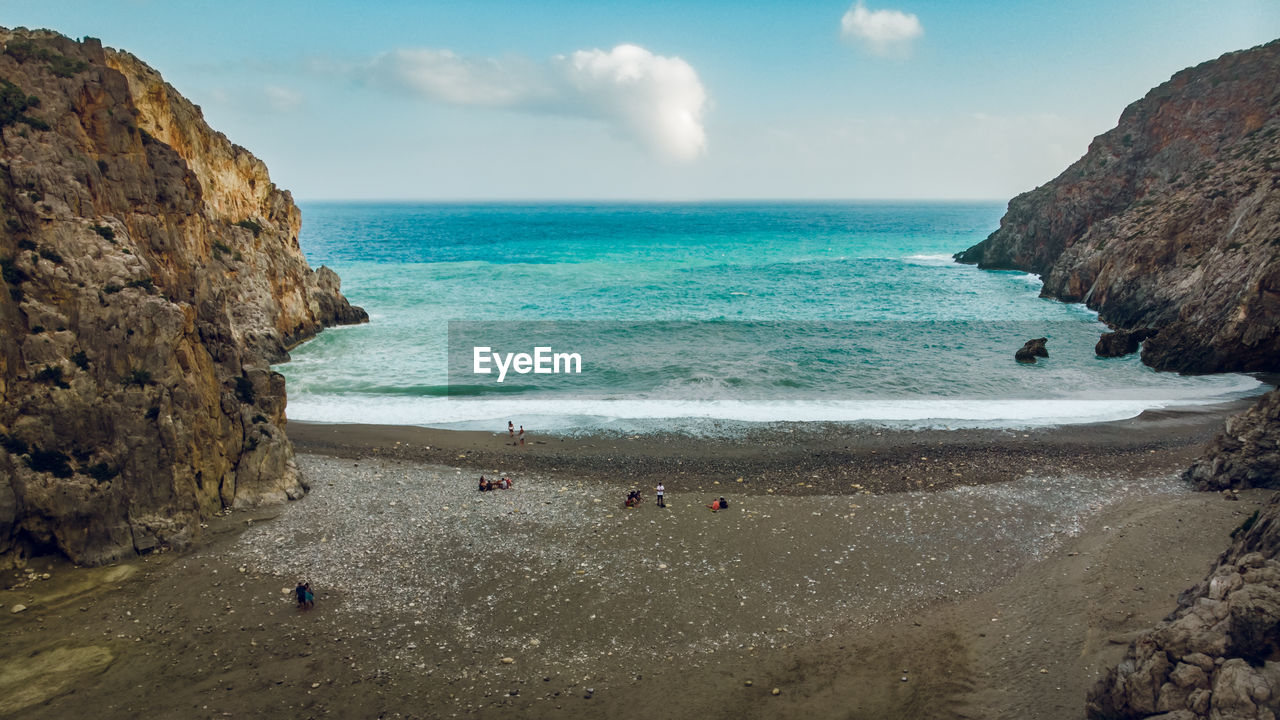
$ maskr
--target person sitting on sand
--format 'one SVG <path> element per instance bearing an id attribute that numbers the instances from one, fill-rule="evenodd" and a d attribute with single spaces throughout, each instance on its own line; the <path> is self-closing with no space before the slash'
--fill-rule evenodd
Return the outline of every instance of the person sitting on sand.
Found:
<path id="1" fill-rule="evenodd" d="M 722 497 L 713 501 L 713 503 L 707 506 L 714 512 L 717 512 L 719 510 L 728 508 L 728 504 L 726 500 Z"/>
<path id="2" fill-rule="evenodd" d="M 637 506 L 641 501 L 641 497 L 639 491 L 635 490 L 631 490 L 628 494 L 625 503 L 625 507 L 630 508 Z"/>
<path id="3" fill-rule="evenodd" d="M 489 484 L 483 476 L 480 476 L 478 490 L 482 492 L 489 490 Z"/>
<path id="4" fill-rule="evenodd" d="M 507 477 L 503 477 L 500 482 L 499 487 L 504 490 L 509 490 L 512 486 L 511 480 Z"/>

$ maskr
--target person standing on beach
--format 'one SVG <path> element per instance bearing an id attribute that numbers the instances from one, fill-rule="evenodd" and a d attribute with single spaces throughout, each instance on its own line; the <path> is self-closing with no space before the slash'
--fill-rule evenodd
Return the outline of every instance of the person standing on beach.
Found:
<path id="1" fill-rule="evenodd" d="M 525 445 L 525 431 L 522 424 L 519 429 L 518 438 L 519 436 L 519 443 L 521 446 Z"/>
<path id="2" fill-rule="evenodd" d="M 295 590 L 297 601 L 297 607 L 301 610 L 308 610 L 314 607 L 314 594 L 309 583 L 305 581 L 300 580 Z"/>
<path id="3" fill-rule="evenodd" d="M 509 421 L 508 424 L 509 437 L 514 437 L 515 432 L 514 431 L 514 426 L 512 421 Z"/>
<path id="4" fill-rule="evenodd" d="M 656 503 L 657 507 L 664 508 L 666 507 L 664 498 L 665 492 L 665 487 L 661 480 L 655 488 L 656 494 Z"/>

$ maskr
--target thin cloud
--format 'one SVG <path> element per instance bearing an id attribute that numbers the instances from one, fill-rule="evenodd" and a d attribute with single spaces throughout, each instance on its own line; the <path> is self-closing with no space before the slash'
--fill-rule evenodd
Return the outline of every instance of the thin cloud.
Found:
<path id="1" fill-rule="evenodd" d="M 902 58 L 910 55 L 914 41 L 924 34 L 924 27 L 916 15 L 895 10 L 868 10 L 862 0 L 858 0 L 841 18 L 841 31 L 842 37 L 863 47 L 877 56 Z"/>
<path id="2" fill-rule="evenodd" d="M 355 71 L 372 83 L 394 91 L 407 92 L 424 99 L 453 105 L 511 109 L 583 117 L 603 122 L 621 135 L 664 158 L 687 162 L 705 154 L 707 141 L 703 121 L 708 97 L 695 69 L 681 58 L 657 55 L 638 45 L 622 44 L 608 50 L 581 50 L 538 63 L 519 58 L 467 58 L 443 49 L 402 49 L 384 53 Z"/>
<path id="3" fill-rule="evenodd" d="M 495 107 L 509 107 L 526 105 L 553 94 L 546 85 L 545 69 L 519 59 L 465 58 L 445 49 L 398 49 L 377 57 L 366 70 L 369 77 L 386 86 L 406 89 L 422 97 L 450 104 Z"/>
<path id="4" fill-rule="evenodd" d="M 305 101 L 303 94 L 295 90 L 279 86 L 266 86 L 262 91 L 264 99 L 272 109 L 281 112 L 289 112 L 301 108 Z"/>
<path id="5" fill-rule="evenodd" d="M 236 112 L 254 115 L 281 114 L 296 112 L 306 104 L 306 97 L 297 90 L 276 85 L 267 85 L 230 88 L 218 87 L 210 90 L 205 102 L 227 108 Z"/>

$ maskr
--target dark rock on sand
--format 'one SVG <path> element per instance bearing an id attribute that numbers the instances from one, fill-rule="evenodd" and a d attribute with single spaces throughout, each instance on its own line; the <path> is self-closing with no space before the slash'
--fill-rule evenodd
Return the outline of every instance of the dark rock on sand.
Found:
<path id="1" fill-rule="evenodd" d="M 1102 334 L 1095 347 L 1095 354 L 1099 357 L 1119 357 L 1131 354 L 1137 351 L 1143 341 L 1155 334 L 1151 328 L 1138 328 L 1130 330 L 1117 330 Z"/>
<path id="2" fill-rule="evenodd" d="M 1096 720 L 1151 717 L 1161 713 L 1182 713 L 1171 717 L 1239 719 L 1271 718 L 1280 698 L 1280 664 L 1273 660 L 1280 651 L 1280 563 L 1275 558 L 1280 549 L 1280 498 L 1273 498 L 1270 504 L 1237 532 L 1235 542 L 1219 559 L 1217 566 L 1206 579 L 1180 596 L 1178 608 L 1169 618 L 1131 643 L 1124 659 L 1101 679 L 1088 695 L 1087 716 Z"/>
<path id="3" fill-rule="evenodd" d="M 288 357 L 287 349 L 331 324 L 366 320 L 340 293 L 336 274 L 310 270 L 298 246 L 300 215 L 289 194 L 273 185 L 263 162 L 207 126 L 200 111 L 137 58 L 88 38 L 80 43 L 48 31 L 0 30 L 0 72 L 10 110 L 0 122 L 0 518 L 0 566 L 20 562 L 24 555 L 55 550 L 82 564 L 104 563 L 137 552 L 190 542 L 203 518 L 224 508 L 299 498 L 305 489 L 284 431 L 284 381 L 268 364 Z"/>
<path id="4" fill-rule="evenodd" d="M 1205 454 L 1184 473 L 1184 478 L 1192 482 L 1201 490 L 1238 489 L 1253 487 L 1280 488 L 1280 390 L 1273 390 L 1265 395 L 1257 404 L 1245 412 L 1227 420 L 1225 429 L 1214 438 Z"/>
<path id="5" fill-rule="evenodd" d="M 1047 338 L 1040 338 L 1029 340 L 1015 354 L 1016 361 L 1020 363 L 1031 364 L 1035 363 L 1037 357 L 1048 357 L 1046 346 Z"/>

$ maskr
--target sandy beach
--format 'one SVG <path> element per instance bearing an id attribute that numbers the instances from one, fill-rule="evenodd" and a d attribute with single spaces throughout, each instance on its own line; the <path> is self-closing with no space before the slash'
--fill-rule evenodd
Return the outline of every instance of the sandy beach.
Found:
<path id="1" fill-rule="evenodd" d="M 0 679 L 0 715 L 53 719 L 91 712 L 99 717 L 654 717 L 1080 718 L 1086 689 L 1122 653 L 1130 636 L 1172 611 L 1177 594 L 1201 578 L 1232 533 L 1270 494 L 1247 490 L 1235 501 L 1188 490 L 1176 477 L 1233 408 L 1157 412 L 1119 423 L 1034 430 L 899 431 L 798 425 L 769 427 L 739 438 L 537 436 L 521 448 L 500 434 L 373 426 L 289 425 L 311 493 L 290 505 L 231 512 L 210 522 L 203 544 L 184 552 L 161 552 L 127 563 L 88 570 L 45 558 L 7 576 L 0 621 L 7 639 Z M 315 610 L 298 612 L 290 591 L 301 577 L 318 591 Z M 479 474 L 512 476 L 511 491 L 475 492 Z M 646 503 L 628 511 L 621 500 L 631 486 L 646 490 Z M 660 478 L 668 488 L 668 509 L 656 508 L 650 488 Z M 714 514 L 704 506 L 721 495 L 731 508 Z"/>

